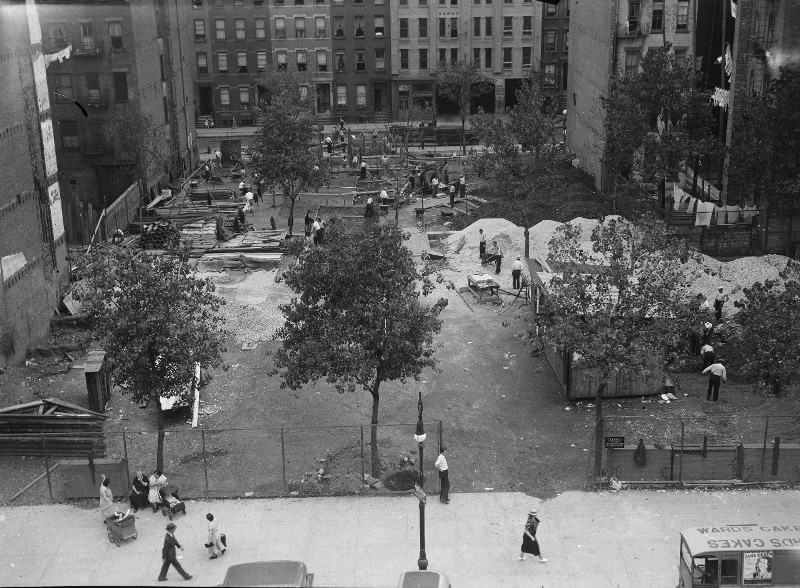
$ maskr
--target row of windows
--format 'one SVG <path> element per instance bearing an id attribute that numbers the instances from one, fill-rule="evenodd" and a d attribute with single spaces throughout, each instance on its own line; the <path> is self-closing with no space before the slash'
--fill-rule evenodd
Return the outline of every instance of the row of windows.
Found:
<path id="1" fill-rule="evenodd" d="M 489 48 L 473 48 L 473 63 L 486 69 L 493 69 L 493 50 Z M 429 49 L 417 49 L 417 70 L 429 70 Z M 513 48 L 505 46 L 502 50 L 502 69 L 513 69 Z M 410 49 L 399 49 L 400 70 L 410 70 Z M 528 67 L 532 65 L 532 47 L 521 47 L 522 67 Z M 443 66 L 448 60 L 448 50 L 439 48 L 438 63 Z M 449 63 L 458 63 L 458 49 L 449 49 Z"/>
<path id="2" fill-rule="evenodd" d="M 380 72 L 386 71 L 386 49 L 374 49 L 373 71 Z M 236 52 L 236 68 L 233 73 L 243 74 L 250 73 L 247 52 Z M 367 51 L 358 49 L 353 52 L 355 71 L 367 71 Z M 216 52 L 217 73 L 222 74 L 232 73 L 229 67 L 228 52 Z M 304 49 L 295 50 L 295 64 L 298 71 L 308 71 L 308 51 Z M 209 75 L 209 64 L 207 52 L 198 52 L 196 56 L 197 70 L 200 75 Z M 324 72 L 328 71 L 328 51 L 324 50 L 316 50 L 317 71 Z M 335 66 L 337 71 L 346 71 L 348 66 L 348 60 L 346 51 L 335 51 Z M 256 68 L 258 72 L 266 70 L 268 62 L 268 55 L 266 51 L 257 51 L 256 56 Z M 276 51 L 276 64 L 279 69 L 288 69 L 289 51 Z"/>
<path id="3" fill-rule="evenodd" d="M 664 4 L 663 0 L 653 0 L 651 8 L 650 28 L 650 32 L 663 31 L 665 26 L 664 15 Z M 628 31 L 634 31 L 640 28 L 641 21 L 641 0 L 628 0 Z M 678 0 L 677 4 L 676 19 L 676 31 L 684 31 L 688 30 L 689 13 L 689 0 Z"/>
<path id="4" fill-rule="evenodd" d="M 311 4 L 322 5 L 326 3 L 325 0 L 273 0 L 273 4 L 277 6 L 282 6 L 287 4 L 300 5 Z M 225 0 L 214 0 L 209 4 L 219 8 L 225 8 Z M 245 7 L 245 0 L 233 0 L 233 7 L 241 8 Z M 204 0 L 193 0 L 193 8 L 202 8 L 204 5 Z M 253 7 L 259 7 L 264 5 L 264 0 L 253 0 Z M 386 0 L 372 0 L 373 5 L 385 5 Z M 353 5 L 364 5 L 366 0 L 352 0 Z M 344 4 L 344 0 L 333 0 L 333 4 L 340 5 Z M 527 4 L 530 0 L 525 0 Z"/>
<path id="5" fill-rule="evenodd" d="M 56 93 L 55 101 L 71 100 L 73 99 L 87 102 L 91 104 L 104 103 L 108 101 L 108 91 L 101 82 L 100 73 L 90 73 L 78 75 L 78 87 L 77 92 L 74 83 L 74 76 L 70 73 L 57 73 L 50 76 L 53 82 L 52 89 Z M 113 92 L 112 100 L 116 102 L 129 102 L 127 72 L 111 72 L 111 84 Z"/>
<path id="6" fill-rule="evenodd" d="M 108 151 L 107 144 L 105 124 L 101 121 L 83 122 L 84 146 L 87 152 L 103 152 Z M 80 149 L 80 135 L 78 122 L 74 121 L 59 121 L 60 141 L 61 149 L 73 150 Z"/>
<path id="7" fill-rule="evenodd" d="M 354 37 L 366 37 L 365 16 L 353 16 L 353 29 Z M 348 35 L 345 26 L 345 17 L 341 16 L 334 16 L 334 23 L 335 37 L 342 38 Z M 385 35 L 385 20 L 383 16 L 373 16 L 373 35 L 379 37 Z"/>
<path id="8" fill-rule="evenodd" d="M 246 19 L 242 18 L 240 19 L 234 19 L 234 39 L 241 40 L 248 39 L 247 34 Z M 227 34 L 226 19 L 214 19 L 214 38 L 217 40 L 227 40 Z M 262 39 L 266 38 L 266 18 L 254 18 L 254 38 L 258 39 Z M 202 19 L 194 19 L 195 41 L 206 41 L 206 22 Z"/>
<path id="9" fill-rule="evenodd" d="M 100 42 L 96 34 L 96 28 L 94 22 L 80 22 L 80 36 L 81 46 L 87 50 L 93 50 L 100 47 Z M 50 23 L 47 28 L 47 40 L 54 45 L 66 47 L 68 45 L 67 38 L 67 23 Z M 107 29 L 110 46 L 112 50 L 124 50 L 122 25 L 122 21 L 111 21 L 107 23 Z"/>
<path id="10" fill-rule="evenodd" d="M 458 0 L 438 0 L 438 5 L 443 6 L 445 5 L 458 6 Z M 493 5 L 493 0 L 473 0 L 473 4 L 478 5 L 484 4 L 489 5 Z M 428 6 L 428 0 L 417 0 L 417 6 Z M 502 0 L 503 4 L 510 5 L 514 4 L 516 0 Z M 399 0 L 399 5 L 404 6 L 409 5 L 409 0 Z M 533 4 L 533 0 L 521 0 L 521 4 Z M 431 4 L 435 3 L 435 0 L 431 0 Z M 567 10 L 567 16 L 569 11 Z"/>
<path id="11" fill-rule="evenodd" d="M 641 54 L 639 51 L 634 50 L 630 50 L 625 52 L 624 75 L 629 76 L 638 73 L 640 64 Z M 682 66 L 686 66 L 687 53 L 687 49 L 675 49 L 674 54 L 677 65 Z"/>
<path id="12" fill-rule="evenodd" d="M 293 17 L 294 31 L 294 38 L 307 38 L 307 18 L 302 16 Z M 274 17 L 274 34 L 276 39 L 287 39 L 286 17 Z M 214 19 L 214 40 L 227 40 L 228 34 L 225 19 Z M 248 37 L 247 33 L 246 20 L 242 19 L 234 19 L 234 40 L 246 40 Z M 314 19 L 314 33 L 316 38 L 323 38 L 327 37 L 326 17 L 317 15 Z M 206 23 L 204 19 L 195 19 L 194 24 L 195 40 L 201 42 L 207 40 Z M 365 16 L 353 16 L 353 31 L 355 37 L 366 37 Z M 254 39 L 266 39 L 266 18 L 254 18 Z M 382 37 L 385 33 L 385 16 L 374 16 L 372 21 L 374 37 Z M 343 16 L 336 16 L 334 20 L 335 36 L 340 37 L 346 36 L 345 25 L 345 20 Z"/>

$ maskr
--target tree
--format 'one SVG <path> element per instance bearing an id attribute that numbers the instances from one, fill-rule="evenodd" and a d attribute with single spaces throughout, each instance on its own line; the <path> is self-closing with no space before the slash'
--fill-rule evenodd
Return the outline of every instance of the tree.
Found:
<path id="1" fill-rule="evenodd" d="M 470 111 L 473 101 L 490 92 L 493 85 L 492 81 L 481 73 L 477 64 L 461 61 L 456 64 L 442 66 L 436 73 L 436 94 L 458 105 L 461 122 L 461 145 L 462 153 L 466 155 L 465 130 L 465 123 Z"/>
<path id="2" fill-rule="evenodd" d="M 289 72 L 269 70 L 262 81 L 267 87 L 267 98 L 259 104 L 263 122 L 248 150 L 255 170 L 267 184 L 284 187 L 290 199 L 290 217 L 293 218 L 295 203 L 298 195 L 305 187 L 318 186 L 327 180 L 328 172 L 327 164 L 320 159 L 316 143 L 318 126 L 305 110 L 308 97 L 301 79 Z M 289 224 L 289 233 L 291 237 L 293 224 Z"/>
<path id="3" fill-rule="evenodd" d="M 684 241 L 670 235 L 661 221 L 643 216 L 634 223 L 612 219 L 598 224 L 591 234 L 591 251 L 582 246 L 581 226 L 566 224 L 559 228 L 550 243 L 550 258 L 555 266 L 552 280 L 548 283 L 545 308 L 536 318 L 544 344 L 572 352 L 575 365 L 596 370 L 598 379 L 596 405 L 595 474 L 600 477 L 602 464 L 602 409 L 603 395 L 612 376 L 621 369 L 644 374 L 652 373 L 654 357 L 657 366 L 664 367 L 674 359 L 680 341 L 698 319 L 698 310 L 688 292 L 689 279 L 681 266 L 689 260 L 689 251 Z"/>
<path id="4" fill-rule="evenodd" d="M 372 396 L 371 441 L 371 470 L 374 477 L 380 477 L 377 437 L 380 389 L 382 383 L 397 380 L 418 379 L 423 369 L 436 367 L 434 336 L 441 328 L 440 314 L 448 302 L 442 298 L 430 307 L 420 300 L 432 292 L 433 284 L 427 270 L 418 271 L 408 249 L 403 246 L 402 231 L 392 226 L 375 227 L 369 232 L 355 238 L 334 226 L 323 247 L 308 248 L 301 253 L 298 262 L 281 276 L 298 296 L 280 307 L 286 320 L 275 336 L 284 342 L 276 357 L 276 367 L 283 370 L 281 387 L 297 390 L 304 385 L 321 379 L 334 384 L 340 393 L 360 386 Z"/>
<path id="5" fill-rule="evenodd" d="M 745 298 L 735 304 L 741 308 L 734 320 L 738 325 L 735 340 L 744 360 L 741 370 L 743 374 L 755 377 L 760 385 L 767 387 L 777 395 L 797 381 L 800 374 L 800 353 L 798 346 L 800 339 L 800 263 L 791 260 L 780 276 L 786 280 L 782 288 L 777 280 L 769 280 L 744 289 Z"/>
<path id="6" fill-rule="evenodd" d="M 605 114 L 606 147 L 604 161 L 614 173 L 640 181 L 657 183 L 666 178 L 676 176 L 681 162 L 700 157 L 718 160 L 723 147 L 714 137 L 712 130 L 713 119 L 709 93 L 698 90 L 699 76 L 690 68 L 678 66 L 670 42 L 660 47 L 651 47 L 642 59 L 640 72 L 612 79 L 609 94 L 601 98 Z"/>
<path id="7" fill-rule="evenodd" d="M 195 278 L 185 256 L 177 257 L 158 256 L 121 247 L 94 247 L 80 259 L 77 275 L 87 281 L 80 295 L 94 331 L 107 355 L 112 379 L 139 403 L 155 400 L 158 414 L 157 468 L 163 469 L 164 421 L 159 399 L 175 395 L 185 398 L 189 394 L 197 362 L 205 369 L 220 366 L 223 347 L 224 331 L 219 310 L 224 301 L 214 294 L 214 285 L 210 280 Z"/>

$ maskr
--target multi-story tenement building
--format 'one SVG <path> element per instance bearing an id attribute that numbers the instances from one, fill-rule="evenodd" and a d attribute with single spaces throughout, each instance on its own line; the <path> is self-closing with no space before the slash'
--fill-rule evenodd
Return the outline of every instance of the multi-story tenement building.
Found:
<path id="1" fill-rule="evenodd" d="M 516 102 L 516 94 L 527 69 L 534 65 L 540 45 L 541 23 L 535 23 L 537 3 L 532 0 L 398 0 L 390 5 L 391 13 L 392 81 L 393 105 L 400 117 L 410 104 L 426 105 L 433 104 L 435 72 L 439 64 L 454 63 L 461 61 L 472 62 L 480 66 L 481 72 L 495 82 L 494 93 L 477 102 L 488 112 L 503 112 Z"/>
<path id="2" fill-rule="evenodd" d="M 593 175 L 598 188 L 603 187 L 606 179 L 602 161 L 605 147 L 601 97 L 607 93 L 611 74 L 622 76 L 638 71 L 641 58 L 651 46 L 662 46 L 665 41 L 670 42 L 679 61 L 694 59 L 694 35 L 696 0 L 618 0 L 598 2 L 573 1 L 570 6 L 570 35 L 567 98 L 567 146 L 576 154 L 585 170 Z"/>
<path id="3" fill-rule="evenodd" d="M 549 4 L 541 4 L 537 5 L 537 11 L 541 18 L 536 20 L 541 23 L 541 63 L 543 91 L 545 99 L 545 107 L 560 111 L 566 108 L 566 98 L 568 69 L 570 0 L 566 0 L 557 5 Z"/>
<path id="4" fill-rule="evenodd" d="M 129 154 L 114 152 L 107 139 L 108 122 L 114 117 L 123 117 L 130 112 L 140 112 L 148 116 L 152 125 L 153 141 L 157 143 L 165 161 L 150 161 L 142 191 L 154 195 L 160 188 L 162 175 L 180 176 L 186 167 L 191 165 L 190 144 L 193 134 L 193 125 L 184 111 L 178 117 L 173 109 L 177 103 L 189 106 L 182 92 L 186 82 L 166 78 L 174 62 L 166 58 L 165 49 L 177 46 L 177 35 L 166 30 L 167 14 L 159 19 L 152 0 L 81 0 L 67 3 L 54 0 L 39 0 L 38 7 L 43 33 L 43 45 L 48 52 L 65 51 L 64 60 L 51 63 L 47 72 L 53 116 L 61 189 L 66 217 L 72 219 L 82 216 L 88 205 L 97 213 L 111 204 L 136 180 L 131 173 Z M 92 235 L 75 228 L 77 224 L 67 223 L 67 241 L 87 244 Z M 79 102 L 89 113 L 85 117 L 72 100 Z"/>
<path id="5" fill-rule="evenodd" d="M 386 120 L 391 107 L 391 76 L 390 61 L 391 47 L 389 39 L 390 0 L 334 0 L 331 6 L 333 25 L 333 57 L 334 111 L 335 117 L 353 121 L 376 120 Z"/>
<path id="6" fill-rule="evenodd" d="M 68 273 L 57 164 L 46 72 L 49 57 L 44 53 L 36 7 L 32 0 L 0 4 L 0 105 L 0 147 L 4 156 L 0 162 L 0 328 L 0 368 L 24 360 L 28 344 L 48 335 L 50 318 L 59 303 L 61 288 L 68 279 Z"/>

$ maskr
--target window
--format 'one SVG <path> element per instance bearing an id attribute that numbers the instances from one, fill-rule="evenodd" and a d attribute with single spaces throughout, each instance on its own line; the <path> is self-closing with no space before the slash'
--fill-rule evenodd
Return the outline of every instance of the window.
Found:
<path id="1" fill-rule="evenodd" d="M 60 121 L 61 141 L 61 147 L 65 149 L 75 149 L 79 148 L 78 135 L 78 126 L 76 122 L 72 121 Z"/>
<path id="2" fill-rule="evenodd" d="M 87 123 L 85 127 L 85 138 L 86 142 L 85 147 L 87 152 L 92 153 L 99 153 L 106 152 L 107 148 L 105 130 L 105 125 L 102 123 Z"/>
<path id="3" fill-rule="evenodd" d="M 353 4 L 364 4 L 364 0 L 353 0 Z"/>
<path id="4" fill-rule="evenodd" d="M 242 40 L 246 38 L 245 33 L 245 19 L 235 19 L 235 39 Z"/>
<path id="5" fill-rule="evenodd" d="M 306 38 L 306 22 L 305 17 L 295 17 L 294 21 L 295 31 L 295 38 Z"/>
<path id="6" fill-rule="evenodd" d="M 68 73 L 63 74 L 54 74 L 53 78 L 54 80 L 54 90 L 70 99 L 74 98 L 73 90 L 72 75 Z M 55 96 L 55 101 L 62 101 L 66 99 L 59 96 Z"/>
<path id="7" fill-rule="evenodd" d="M 564 29 L 564 52 L 568 52 L 569 46 L 569 29 Z"/>
<path id="8" fill-rule="evenodd" d="M 109 34 L 111 42 L 111 48 L 115 50 L 123 49 L 122 26 L 122 22 L 109 22 Z"/>
<path id="9" fill-rule="evenodd" d="M 446 51 L 448 51 L 444 48 L 439 48 L 438 53 L 438 64 L 441 68 L 442 67 L 446 66 Z"/>
<path id="10" fill-rule="evenodd" d="M 226 36 L 225 23 L 225 19 L 215 19 L 215 38 L 218 40 L 225 40 Z"/>
<path id="11" fill-rule="evenodd" d="M 570 0 L 566 0 L 565 15 L 567 17 L 571 16 L 570 15 Z"/>
<path id="12" fill-rule="evenodd" d="M 234 0 L 234 7 L 243 7 L 244 5 L 244 0 Z"/>
<path id="13" fill-rule="evenodd" d="M 87 98 L 89 102 L 96 103 L 100 101 L 101 94 L 100 90 L 99 77 L 98 73 L 90 73 L 84 75 L 85 86 L 87 91 Z"/>
<path id="14" fill-rule="evenodd" d="M 427 0 L 419 0 L 418 5 L 421 6 L 427 6 L 428 4 Z"/>
<path id="15" fill-rule="evenodd" d="M 374 0 L 374 4 L 377 5 L 385 5 L 385 0 Z"/>
<path id="16" fill-rule="evenodd" d="M 317 60 L 317 66 L 319 72 L 328 72 L 327 57 L 327 50 L 316 50 Z"/>
<path id="17" fill-rule="evenodd" d="M 532 16 L 523 16 L 523 36 L 528 36 L 532 35 Z"/>
<path id="18" fill-rule="evenodd" d="M 203 0 L 193 0 L 193 8 L 202 8 L 203 4 Z"/>
<path id="19" fill-rule="evenodd" d="M 267 64 L 267 55 L 266 51 L 256 51 L 257 59 L 257 71 L 262 72 L 266 70 Z"/>
<path id="20" fill-rule="evenodd" d="M 688 30 L 688 24 L 689 0 L 678 0 L 677 13 L 676 31 L 684 31 Z"/>
<path id="21" fill-rule="evenodd" d="M 640 0 L 628 0 L 628 30 L 633 31 L 637 29 L 639 25 L 640 12 L 641 4 Z"/>
<path id="22" fill-rule="evenodd" d="M 286 71 L 287 67 L 288 59 L 286 51 L 276 51 L 276 57 L 277 69 L 280 71 Z"/>
<path id="23" fill-rule="evenodd" d="M 664 18 L 663 20 L 664 13 L 663 6 L 663 2 L 654 1 L 652 7 L 651 32 L 659 31 L 663 31 L 664 26 Z"/>
<path id="24" fill-rule="evenodd" d="M 484 50 L 484 67 L 487 69 L 492 69 L 493 66 L 492 61 L 492 50 L 491 48 L 487 48 L 485 49 Z"/>
<path id="25" fill-rule="evenodd" d="M 513 36 L 513 17 L 509 16 L 505 16 L 507 17 L 503 17 L 504 25 L 503 32 L 503 36 Z"/>
<path id="26" fill-rule="evenodd" d="M 428 69 L 428 49 L 419 49 L 419 69 L 424 70 Z"/>
<path id="27" fill-rule="evenodd" d="M 375 70 L 378 72 L 382 72 L 386 70 L 385 61 L 385 49 L 375 49 Z"/>
<path id="28" fill-rule="evenodd" d="M 502 49 L 503 53 L 503 69 L 511 69 L 513 64 L 512 59 L 512 48 L 508 47 Z"/>
<path id="29" fill-rule="evenodd" d="M 247 52 L 237 52 L 237 63 L 238 73 L 240 74 L 244 73 L 248 73 L 247 60 Z"/>
<path id="30" fill-rule="evenodd" d="M 428 18 L 419 18 L 419 38 L 428 38 Z"/>
<path id="31" fill-rule="evenodd" d="M 127 72 L 113 72 L 112 74 L 114 93 L 114 100 L 117 102 L 128 102 L 129 98 L 128 93 L 128 89 Z"/>
<path id="32" fill-rule="evenodd" d="M 476 37 L 480 37 L 481 35 L 481 18 L 479 17 L 473 17 L 473 36 Z"/>
<path id="33" fill-rule="evenodd" d="M 337 71 L 345 71 L 346 68 L 345 53 L 344 51 L 336 51 L 336 67 Z"/>
<path id="34" fill-rule="evenodd" d="M 400 0 L 399 3 L 399 4 L 403 6 L 407 6 L 408 4 L 408 0 Z"/>
<path id="35" fill-rule="evenodd" d="M 224 0 L 214 0 L 214 6 L 217 7 L 223 7 L 224 5 Z"/>
<path id="36" fill-rule="evenodd" d="M 451 26 L 450 37 L 453 38 L 457 38 L 458 34 L 458 18 L 450 18 L 450 28 Z"/>
<path id="37" fill-rule="evenodd" d="M 629 76 L 638 73 L 640 56 L 639 52 L 635 51 L 627 51 L 625 57 L 625 76 Z"/>
<path id="38" fill-rule="evenodd" d="M 565 91 L 567 90 L 568 74 L 568 62 L 563 62 L 561 65 L 561 72 L 562 90 Z"/>
<path id="39" fill-rule="evenodd" d="M 274 0 L 276 6 L 283 6 L 284 4 L 284 0 Z"/>
<path id="40" fill-rule="evenodd" d="M 453 6 L 456 6 L 457 4 L 457 0 L 450 0 L 450 4 Z"/>
<path id="41" fill-rule="evenodd" d="M 305 1 L 303 0 L 294 0 L 294 5 L 304 5 L 305 3 Z"/>
<path id="42" fill-rule="evenodd" d="M 354 16 L 354 23 L 355 37 L 365 37 L 364 20 L 364 16 Z"/>
<path id="43" fill-rule="evenodd" d="M 504 4 L 513 4 L 513 0 L 504 0 Z"/>
<path id="44" fill-rule="evenodd" d="M 356 71 L 366 71 L 365 52 L 364 50 L 355 50 L 356 64 Z"/>
<path id="45" fill-rule="evenodd" d="M 458 49 L 456 48 L 451 48 L 450 51 L 450 61 L 451 65 L 457 65 L 458 61 Z"/>
<path id="46" fill-rule="evenodd" d="M 375 36 L 383 36 L 384 32 L 384 16 L 374 16 L 374 26 Z"/>
<path id="47" fill-rule="evenodd" d="M 446 37 L 446 19 L 444 18 L 439 18 L 438 22 L 439 28 L 439 37 L 442 38 Z"/>
<path id="48" fill-rule="evenodd" d="M 556 30 L 546 30 L 545 33 L 545 51 L 550 52 L 556 52 Z"/>
<path id="49" fill-rule="evenodd" d="M 366 108 L 366 85 L 356 85 L 356 108 Z"/>
<path id="50" fill-rule="evenodd" d="M 263 0 L 254 0 L 254 6 L 262 6 L 263 4 Z"/>
<path id="51" fill-rule="evenodd" d="M 409 70 L 409 49 L 400 49 L 400 70 Z"/>
<path id="52" fill-rule="evenodd" d="M 296 50 L 296 56 L 298 71 L 303 72 L 307 71 L 307 50 Z"/>
<path id="53" fill-rule="evenodd" d="M 239 87 L 239 102 L 241 111 L 246 111 L 250 110 L 250 91 L 249 87 L 243 86 L 245 87 Z"/>
<path id="54" fill-rule="evenodd" d="M 548 17 L 555 17 L 556 15 L 557 10 L 557 6 L 552 4 L 546 4 L 545 7 L 545 16 Z"/>
<path id="55" fill-rule="evenodd" d="M 481 61 L 480 48 L 473 48 L 473 65 L 476 67 L 481 67 Z"/>
<path id="56" fill-rule="evenodd" d="M 335 37 L 344 37 L 344 27 L 343 29 L 344 22 L 344 18 L 345 17 L 341 16 L 334 17 L 334 21 Z"/>
<path id="57" fill-rule="evenodd" d="M 530 67 L 531 63 L 532 47 L 522 47 L 522 67 Z"/>
<path id="58" fill-rule="evenodd" d="M 337 107 L 347 107 L 347 90 L 346 86 L 338 85 L 336 88 L 337 103 Z"/>
<path id="59" fill-rule="evenodd" d="M 275 35 L 276 39 L 286 39 L 285 19 L 284 17 L 275 17 Z"/>
<path id="60" fill-rule="evenodd" d="M 220 87 L 220 109 L 224 111 L 230 111 L 230 91 L 228 87 Z"/>
<path id="61" fill-rule="evenodd" d="M 687 51 L 684 49 L 680 50 L 675 48 L 674 53 L 675 60 L 678 67 L 682 68 L 686 67 L 686 63 Z"/>
<path id="62" fill-rule="evenodd" d="M 399 38 L 408 38 L 408 18 L 399 18 Z"/>
<path id="63" fill-rule="evenodd" d="M 194 21 L 195 35 L 195 41 L 206 41 L 205 20 L 199 19 Z"/>
<path id="64" fill-rule="evenodd" d="M 223 74 L 228 74 L 228 69 L 227 52 L 217 52 L 217 59 L 218 73 Z"/>
<path id="65" fill-rule="evenodd" d="M 446 5 L 446 0 L 439 0 L 439 5 Z"/>
<path id="66" fill-rule="evenodd" d="M 316 38 L 325 38 L 327 35 L 326 24 L 326 20 L 324 16 L 320 17 L 315 17 Z"/>
<path id="67" fill-rule="evenodd" d="M 409 99 L 410 89 L 409 91 L 410 86 L 407 84 L 400 84 L 398 90 L 398 94 L 399 110 L 408 110 L 410 101 Z"/>
<path id="68" fill-rule="evenodd" d="M 485 36 L 490 37 L 492 36 L 493 32 L 492 28 L 493 20 L 491 17 L 487 17 L 483 20 L 485 20 Z"/>
<path id="69" fill-rule="evenodd" d="M 544 86 L 549 87 L 555 87 L 556 68 L 556 64 L 545 64 L 544 69 L 543 82 Z"/>
<path id="70" fill-rule="evenodd" d="M 255 18 L 254 22 L 255 26 L 255 35 L 256 39 L 263 39 L 266 37 L 265 30 L 265 18 Z"/>
<path id="71" fill-rule="evenodd" d="M 481 4 L 481 0 L 473 0 L 473 2 L 475 5 L 479 5 Z"/>

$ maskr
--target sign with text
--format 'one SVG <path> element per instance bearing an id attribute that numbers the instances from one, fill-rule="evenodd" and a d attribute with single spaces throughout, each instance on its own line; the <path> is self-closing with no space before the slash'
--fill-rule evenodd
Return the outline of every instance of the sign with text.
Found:
<path id="1" fill-rule="evenodd" d="M 624 448 L 625 443 L 624 436 L 606 436 L 604 439 L 604 444 L 605 448 Z"/>
<path id="2" fill-rule="evenodd" d="M 415 484 L 414 491 L 415 496 L 417 497 L 421 504 L 422 503 L 426 503 L 426 496 L 427 496 L 423 489 L 418 485 Z"/>
<path id="3" fill-rule="evenodd" d="M 755 551 L 753 552 L 744 552 L 743 556 L 743 580 L 745 585 L 756 584 L 772 584 L 772 569 L 773 555 L 772 551 Z"/>

